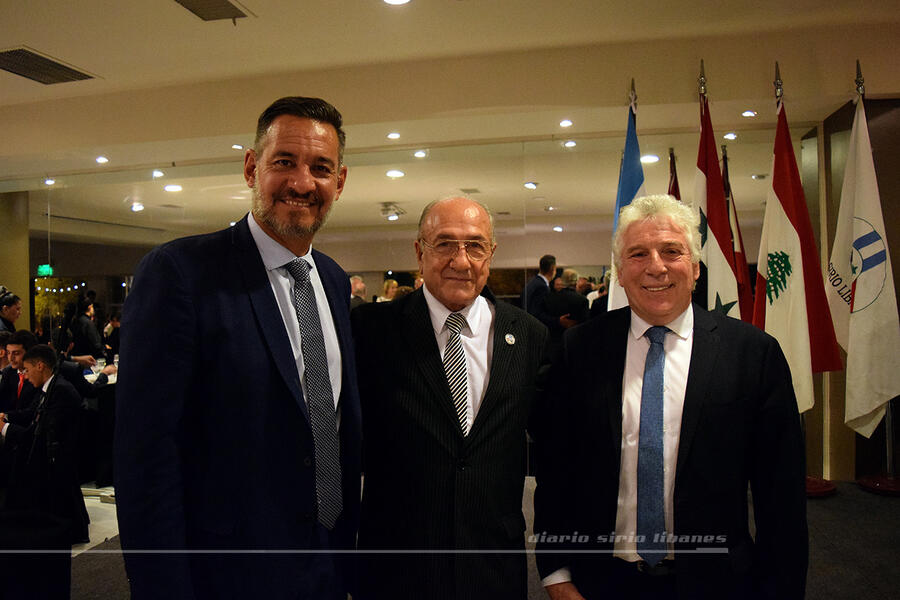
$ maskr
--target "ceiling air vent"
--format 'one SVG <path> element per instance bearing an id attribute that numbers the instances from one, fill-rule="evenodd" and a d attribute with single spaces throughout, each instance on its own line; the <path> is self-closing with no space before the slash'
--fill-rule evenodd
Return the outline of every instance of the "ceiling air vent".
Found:
<path id="1" fill-rule="evenodd" d="M 74 69 L 54 60 L 41 55 L 25 47 L 21 47 L 9 50 L 0 51 L 0 69 L 32 80 L 46 85 L 90 79 L 94 77 Z"/>
<path id="2" fill-rule="evenodd" d="M 476 194 L 480 193 L 480 189 L 476 188 L 459 188 L 462 193 L 467 195 Z"/>
<path id="3" fill-rule="evenodd" d="M 226 0 L 174 0 L 179 4 L 200 18 L 205 21 L 226 20 L 232 20 L 248 16 L 233 4 Z"/>

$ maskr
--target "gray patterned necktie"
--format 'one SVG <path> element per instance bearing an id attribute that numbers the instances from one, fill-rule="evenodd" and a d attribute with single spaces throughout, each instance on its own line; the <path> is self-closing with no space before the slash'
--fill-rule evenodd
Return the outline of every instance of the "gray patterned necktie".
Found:
<path id="1" fill-rule="evenodd" d="M 652 566 L 664 559 L 667 546 L 665 539 L 664 486 L 664 442 L 663 437 L 665 352 L 664 347 L 665 334 L 670 330 L 663 326 L 652 326 L 644 333 L 650 342 L 643 378 L 640 417 L 638 464 L 637 471 L 637 532 L 638 536 L 637 553 Z"/>
<path id="2" fill-rule="evenodd" d="M 459 313 L 454 312 L 449 315 L 446 321 L 446 326 L 450 333 L 445 350 L 443 363 L 455 408 L 463 435 L 468 435 L 467 409 L 468 405 L 467 398 L 467 375 L 464 350 L 461 343 L 460 336 L 461 329 L 468 325 L 465 317 Z"/>
<path id="3" fill-rule="evenodd" d="M 309 276 L 311 266 L 304 260 L 296 258 L 285 265 L 294 280 L 292 299 L 301 332 L 301 348 L 304 366 L 303 376 L 306 386 L 307 403 L 314 444 L 315 475 L 319 522 L 328 529 L 332 529 L 342 509 L 340 450 L 337 433 L 335 404 L 329 374 L 325 344 L 313 289 Z"/>

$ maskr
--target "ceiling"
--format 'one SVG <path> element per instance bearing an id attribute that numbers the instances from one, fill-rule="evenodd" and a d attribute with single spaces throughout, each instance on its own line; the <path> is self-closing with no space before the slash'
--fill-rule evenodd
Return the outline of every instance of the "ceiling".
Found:
<path id="1" fill-rule="evenodd" d="M 702 0 L 678 5 L 646 1 L 414 0 L 399 8 L 376 0 L 242 0 L 248 18 L 205 23 L 172 0 L 112 3 L 102 0 L 22 2 L 0 0 L 0 51 L 23 46 L 93 75 L 94 79 L 46 86 L 0 70 L 0 192 L 29 192 L 32 233 L 109 244 L 155 244 L 178 236 L 221 228 L 247 211 L 250 196 L 241 176 L 242 153 L 231 144 L 250 145 L 258 112 L 283 94 L 326 97 L 345 114 L 349 175 L 344 193 L 321 237 L 338 239 L 349 234 L 377 238 L 408 237 L 422 207 L 431 199 L 469 187 L 499 214 L 500 231 L 514 229 L 540 232 L 559 224 L 569 231 L 608 230 L 613 208 L 632 77 L 638 94 L 638 132 L 641 150 L 662 159 L 644 168 L 648 192 L 666 191 L 668 147 L 675 149 L 683 197 L 691 199 L 698 140 L 697 75 L 703 58 L 716 136 L 733 130 L 739 137 L 727 143 L 733 187 L 742 224 L 760 224 L 768 182 L 749 175 L 769 173 L 774 132 L 773 63 L 780 61 L 788 120 L 798 149 L 801 136 L 853 96 L 854 60 L 861 59 L 869 97 L 900 96 L 900 73 L 895 48 L 900 32 L 900 1 L 768 1 Z M 383 220 L 381 202 L 395 202 L 407 213 L 394 224 Z M 386 177 L 388 168 L 405 171 L 403 179 Z M 183 186 L 181 193 L 163 192 L 169 182 Z M 137 214 L 129 209 L 136 199 L 146 207 Z M 534 192 L 522 187 L 525 180 L 540 183 Z M 746 108 L 759 112 L 756 118 L 740 117 Z M 563 117 L 575 122 L 569 129 L 558 126 Z M 105 166 L 94 162 L 99 154 L 110 158 Z M 391 130 L 402 134 L 398 141 L 385 138 Z M 417 149 L 427 149 L 426 158 L 412 157 Z M 166 174 L 154 180 L 154 168 Z"/>

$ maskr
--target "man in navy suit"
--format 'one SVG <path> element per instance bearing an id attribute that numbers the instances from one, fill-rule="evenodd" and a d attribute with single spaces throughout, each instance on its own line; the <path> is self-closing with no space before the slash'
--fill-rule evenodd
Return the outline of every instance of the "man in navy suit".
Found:
<path id="1" fill-rule="evenodd" d="M 535 503 L 535 528 L 538 568 L 552 600 L 674 598 L 711 599 L 803 598 L 808 556 L 803 438 L 789 368 L 776 340 L 753 326 L 691 304 L 691 292 L 699 273 L 699 222 L 689 209 L 669 195 L 638 198 L 621 212 L 613 245 L 616 278 L 631 304 L 566 332 L 561 352 L 554 363 L 551 435 L 538 440 L 539 454 Z M 751 536 L 748 521 L 748 489 L 752 492 L 755 535 Z"/>
<path id="2" fill-rule="evenodd" d="M 550 282 L 553 278 L 556 268 L 556 260 L 554 256 L 548 254 L 541 257 L 539 263 L 539 273 L 531 280 L 527 284 L 521 295 L 521 308 L 531 314 L 539 318 L 541 313 L 543 298 L 550 290 Z"/>
<path id="3" fill-rule="evenodd" d="M 344 140 L 341 114 L 324 100 L 291 96 L 274 102 L 259 118 L 254 147 L 245 153 L 244 176 L 253 193 L 252 212 L 227 230 L 177 240 L 156 248 L 142 260 L 124 308 L 115 446 L 117 505 L 121 539 L 134 598 L 346 598 L 350 577 L 344 564 L 330 550 L 352 549 L 357 528 L 360 491 L 360 412 L 348 308 L 350 294 L 347 274 L 331 259 L 311 248 L 312 239 L 344 187 L 347 169 L 342 163 Z"/>

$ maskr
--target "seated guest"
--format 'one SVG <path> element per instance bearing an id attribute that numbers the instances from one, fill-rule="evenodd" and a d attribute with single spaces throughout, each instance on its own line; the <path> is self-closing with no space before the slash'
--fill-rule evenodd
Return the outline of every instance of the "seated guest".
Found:
<path id="1" fill-rule="evenodd" d="M 56 352 L 47 345 L 36 345 L 25 353 L 23 361 L 28 381 L 40 392 L 29 408 L 0 415 L 1 433 L 4 449 L 14 451 L 13 469 L 4 506 L 7 515 L 22 516 L 19 520 L 5 519 L 13 531 L 3 531 L 3 546 L 10 546 L 10 537 L 27 537 L 29 527 L 35 527 L 34 536 L 46 535 L 47 528 L 56 529 L 57 541 L 49 541 L 47 549 L 65 549 L 73 543 L 88 541 L 86 511 L 78 482 L 75 457 L 76 453 L 78 414 L 81 402 L 75 389 L 65 380 L 54 375 Z M 51 554 L 30 583 L 27 597 L 69 598 L 70 562 Z M 35 571 L 35 561 L 30 561 L 25 566 Z"/>
<path id="2" fill-rule="evenodd" d="M 3 286 L 0 286 L 0 331 L 4 331 L 15 332 L 16 330 L 14 323 L 21 315 L 22 305 L 21 299 L 16 295 Z"/>
<path id="3" fill-rule="evenodd" d="M 35 391 L 33 387 L 26 378 L 23 361 L 24 354 L 36 344 L 36 338 L 30 331 L 20 330 L 12 334 L 6 342 L 6 352 L 9 364 L 2 372 L 2 379 L 0 379 L 0 413 L 25 408 L 29 406 Z"/>
<path id="4" fill-rule="evenodd" d="M 398 282 L 393 279 L 385 279 L 383 286 L 383 295 L 377 298 L 376 302 L 385 302 L 392 301 L 397 290 L 398 286 Z"/>

